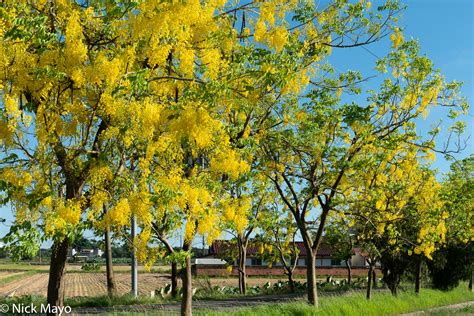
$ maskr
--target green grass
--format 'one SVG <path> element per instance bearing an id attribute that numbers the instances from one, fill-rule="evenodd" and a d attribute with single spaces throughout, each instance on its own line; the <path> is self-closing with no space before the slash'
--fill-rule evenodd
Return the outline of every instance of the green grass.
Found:
<path id="1" fill-rule="evenodd" d="M 131 295 L 124 295 L 122 296 L 118 296 L 111 298 L 107 296 L 93 297 L 84 297 L 72 298 L 66 299 L 65 304 L 72 307 L 103 307 L 119 305 L 127 305 L 146 304 L 169 303 L 173 301 L 168 300 L 164 300 L 159 297 L 153 297 L 143 296 L 135 297 Z"/>
<path id="2" fill-rule="evenodd" d="M 9 271 L 13 272 L 30 271 L 49 272 L 49 264 L 45 263 L 39 264 L 40 263 L 20 262 L 14 262 L 8 259 L 0 259 L 0 271 Z M 138 273 L 171 273 L 171 267 L 161 265 L 157 265 L 152 267 L 150 271 L 145 271 L 144 266 L 139 266 Z M 95 271 L 87 271 L 81 270 L 82 263 L 68 263 L 68 272 L 79 273 L 98 273 Z M 130 273 L 130 266 L 125 264 L 114 264 L 114 273 Z M 105 272 L 105 265 L 101 263 L 101 269 L 99 272 Z"/>
<path id="3" fill-rule="evenodd" d="M 4 262 L 0 264 L 0 271 L 49 271 L 49 266 L 47 265 L 32 265 L 28 263 L 18 263 Z"/>
<path id="4" fill-rule="evenodd" d="M 169 300 L 167 301 L 157 297 L 153 298 L 144 296 L 134 297 L 130 295 L 125 295 L 123 296 L 119 296 L 112 298 L 106 297 L 108 296 L 93 297 L 66 298 L 65 302 L 65 306 L 69 306 L 74 309 L 84 307 L 108 307 L 120 305 L 150 304 L 169 303 L 175 303 Z M 0 304 L 4 304 L 11 306 L 14 304 L 20 304 L 26 306 L 33 304 L 39 310 L 41 305 L 46 303 L 46 298 L 41 296 L 33 295 L 9 298 L 8 297 L 0 298 Z M 137 315 L 136 313 L 124 312 L 112 312 L 107 315 Z M 151 310 L 149 315 L 156 315 L 155 311 Z M 140 315 L 147 314 L 145 313 L 140 313 Z"/>
<path id="5" fill-rule="evenodd" d="M 434 307 L 448 305 L 474 300 L 474 293 L 470 292 L 464 283 L 461 286 L 451 291 L 447 292 L 429 289 L 423 289 L 419 296 L 411 292 L 402 292 L 397 297 L 393 297 L 390 293 L 384 292 L 377 292 L 373 294 L 373 297 L 370 301 L 366 301 L 364 293 L 356 292 L 341 296 L 323 297 L 320 298 L 320 309 L 315 309 L 304 302 L 299 302 L 265 305 L 256 307 L 233 310 L 226 310 L 221 312 L 213 311 L 202 311 L 195 313 L 199 315 L 233 315 L 237 316 L 272 315 L 337 315 L 366 316 L 393 315 L 432 308 Z"/>

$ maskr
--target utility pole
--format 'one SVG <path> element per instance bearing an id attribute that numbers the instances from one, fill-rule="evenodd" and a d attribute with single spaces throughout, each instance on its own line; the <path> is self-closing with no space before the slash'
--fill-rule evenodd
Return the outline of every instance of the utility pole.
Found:
<path id="1" fill-rule="evenodd" d="M 132 245 L 131 258 L 132 262 L 131 263 L 131 294 L 135 297 L 139 296 L 138 295 L 138 276 L 136 254 L 136 250 L 134 244 L 133 244 L 135 239 L 136 233 L 136 220 L 135 215 L 132 215 L 131 220 L 131 233 Z"/>

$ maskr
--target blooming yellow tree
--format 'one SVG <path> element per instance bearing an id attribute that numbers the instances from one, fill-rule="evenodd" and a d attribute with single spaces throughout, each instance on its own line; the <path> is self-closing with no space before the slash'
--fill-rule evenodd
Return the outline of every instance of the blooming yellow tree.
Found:
<path id="1" fill-rule="evenodd" d="M 420 118 L 438 103 L 452 106 L 452 112 L 465 111 L 467 106 L 464 99 L 458 97 L 458 85 L 445 82 L 440 74 L 434 70 L 429 59 L 418 54 L 418 47 L 415 41 L 405 42 L 398 29 L 394 29 L 392 40 L 392 50 L 387 57 L 377 62 L 377 68 L 383 73 L 391 70 L 377 91 L 368 91 L 367 103 L 361 104 L 341 99 L 341 92 L 360 93 L 361 75 L 351 71 L 331 79 L 317 76 L 310 82 L 316 87 L 290 106 L 280 109 L 279 116 L 282 120 L 282 124 L 268 132 L 266 141 L 261 142 L 261 159 L 258 167 L 271 179 L 283 202 L 293 214 L 295 223 L 300 231 L 308 256 L 307 276 L 309 301 L 317 306 L 315 257 L 329 216 L 337 212 L 343 212 L 347 207 L 347 200 L 357 188 L 350 180 L 370 174 L 369 170 L 377 170 L 379 164 L 387 165 L 394 156 L 407 156 L 412 163 L 419 152 L 431 159 L 436 150 L 445 152 L 449 149 L 435 147 L 435 139 L 440 130 L 434 128 L 426 138 L 416 132 L 416 119 Z M 429 253 L 433 250 L 430 243 L 425 243 L 414 250 Z M 455 123 L 451 129 L 452 133 L 462 133 L 463 123 Z M 407 177 L 408 169 L 396 168 L 394 172 Z M 382 210 L 382 216 L 389 216 L 390 212 Z M 375 206 L 382 208 L 384 200 Z"/>
<path id="2" fill-rule="evenodd" d="M 68 246 L 87 218 L 98 228 L 112 226 L 116 228 L 126 225 L 133 214 L 144 227 L 137 243 L 146 243 L 152 217 L 149 211 L 148 165 L 158 152 L 176 166 L 167 181 L 179 179 L 168 187 L 179 186 L 178 205 L 190 215 L 186 228 L 188 243 L 196 228 L 196 221 L 211 209 L 212 189 L 205 176 L 192 167 L 204 151 L 217 175 L 223 163 L 230 162 L 231 173 L 245 167 L 230 146 L 221 123 L 216 117 L 218 109 L 209 97 L 213 84 L 200 88 L 204 81 L 213 83 L 225 68 L 236 37 L 227 17 L 220 18 L 215 15 L 224 3 L 192 1 L 180 4 L 150 1 L 94 2 L 85 6 L 74 1 L 24 2 L 11 1 L 2 3 L 2 42 L 0 50 L 2 57 L 2 145 L 8 155 L 2 166 L 2 177 L 16 212 L 17 224 L 25 221 L 41 223 L 46 237 L 54 241 L 48 290 L 48 303 L 57 307 L 63 303 L 64 271 Z M 122 179 L 123 189 L 112 192 L 106 187 L 115 178 Z M 103 208 L 106 203 L 111 209 L 102 217 Z M 172 150 L 177 150 L 169 156 L 164 155 Z"/>
<path id="3" fill-rule="evenodd" d="M 409 150 L 400 152 L 388 162 L 382 162 L 378 167 L 371 170 L 366 170 L 359 180 L 352 178 L 356 191 L 348 198 L 350 209 L 346 213 L 359 232 L 358 237 L 360 243 L 373 245 L 377 250 L 384 275 L 384 280 L 394 295 L 396 295 L 400 278 L 407 268 L 411 261 L 415 262 L 419 272 L 423 256 L 431 260 L 433 252 L 446 241 L 446 220 L 448 213 L 443 210 L 443 204 L 440 198 L 440 190 L 441 186 L 436 180 L 433 172 L 420 162 L 421 157 L 417 157 Z M 419 274 L 417 276 L 417 291 L 419 291 Z"/>
<path id="4" fill-rule="evenodd" d="M 67 1 L 6 1 L 1 4 L 1 78 L 2 95 L 1 140 L 5 155 L 2 161 L 2 186 L 15 210 L 17 223 L 39 223 L 45 234 L 54 243 L 48 290 L 48 303 L 57 307 L 63 304 L 64 275 L 67 249 L 75 235 L 90 222 L 98 229 L 126 227 L 131 216 L 136 216 L 142 229 L 140 236 L 134 242 L 143 260 L 153 257 L 153 252 L 146 252 L 153 221 L 159 221 L 165 208 L 182 216 L 175 226 L 185 229 L 185 250 L 189 248 L 196 230 L 215 238 L 218 232 L 214 223 L 219 216 L 218 204 L 222 179 L 234 178 L 249 168 L 236 149 L 255 132 L 272 110 L 269 106 L 256 107 L 261 100 L 275 98 L 274 88 L 288 87 L 288 81 L 282 74 L 288 74 L 293 83 L 307 77 L 300 70 L 307 67 L 308 62 L 296 63 L 309 55 L 310 44 L 304 45 L 298 34 L 289 34 L 286 13 L 298 7 L 298 2 L 251 3 L 241 6 L 226 5 L 225 1 L 189 1 L 177 3 L 164 1 L 94 1 L 86 3 Z M 190 314 L 190 292 L 185 293 L 184 313 Z M 294 48 L 283 53 L 290 42 Z M 263 45 L 256 47 L 253 37 Z"/>

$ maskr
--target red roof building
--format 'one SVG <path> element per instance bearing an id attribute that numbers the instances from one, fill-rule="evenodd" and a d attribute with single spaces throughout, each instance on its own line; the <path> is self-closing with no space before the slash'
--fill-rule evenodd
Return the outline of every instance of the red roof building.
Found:
<path id="1" fill-rule="evenodd" d="M 216 258 L 236 257 L 235 256 L 238 250 L 237 246 L 234 242 L 227 240 L 215 240 L 209 249 L 209 256 Z M 324 243 L 321 243 L 316 256 L 316 266 L 333 267 L 339 267 L 345 265 L 344 261 L 332 258 L 333 251 L 330 246 Z M 263 266 L 268 264 L 262 257 L 259 250 L 259 245 L 250 242 L 247 248 L 247 259 L 246 266 Z M 358 248 L 354 248 L 353 252 L 354 254 L 351 260 L 353 266 L 366 266 L 365 259 L 362 251 Z M 297 266 L 305 266 L 307 253 L 302 241 L 297 241 L 296 244 L 299 250 Z M 278 266 L 279 262 L 272 265 Z M 231 253 L 235 253 L 232 257 Z"/>

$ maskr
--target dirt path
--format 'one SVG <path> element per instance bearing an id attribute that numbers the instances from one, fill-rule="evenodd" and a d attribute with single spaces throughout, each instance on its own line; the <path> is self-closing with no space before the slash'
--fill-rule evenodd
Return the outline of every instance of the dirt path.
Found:
<path id="1" fill-rule="evenodd" d="M 304 294 L 287 294 L 283 295 L 271 295 L 233 298 L 229 299 L 213 300 L 199 300 L 193 301 L 193 309 L 198 310 L 206 310 L 210 309 L 215 310 L 221 310 L 255 306 L 260 305 L 296 301 L 304 298 Z M 153 304 L 131 305 L 123 305 L 111 307 L 87 308 L 75 308 L 70 315 L 88 315 L 92 314 L 101 315 L 106 315 L 110 313 L 121 313 L 119 312 L 135 313 L 143 315 L 172 315 L 179 314 L 180 308 L 180 303 L 169 303 L 167 304 Z"/>
<path id="2" fill-rule="evenodd" d="M 450 314 L 456 311 L 463 309 L 467 307 L 474 307 L 474 301 L 470 301 L 468 302 L 462 303 L 444 306 L 428 309 L 426 310 L 403 314 L 399 315 L 400 316 L 411 316 L 428 315 L 432 313 L 438 314 L 437 313 L 445 312 L 448 314 Z"/>

